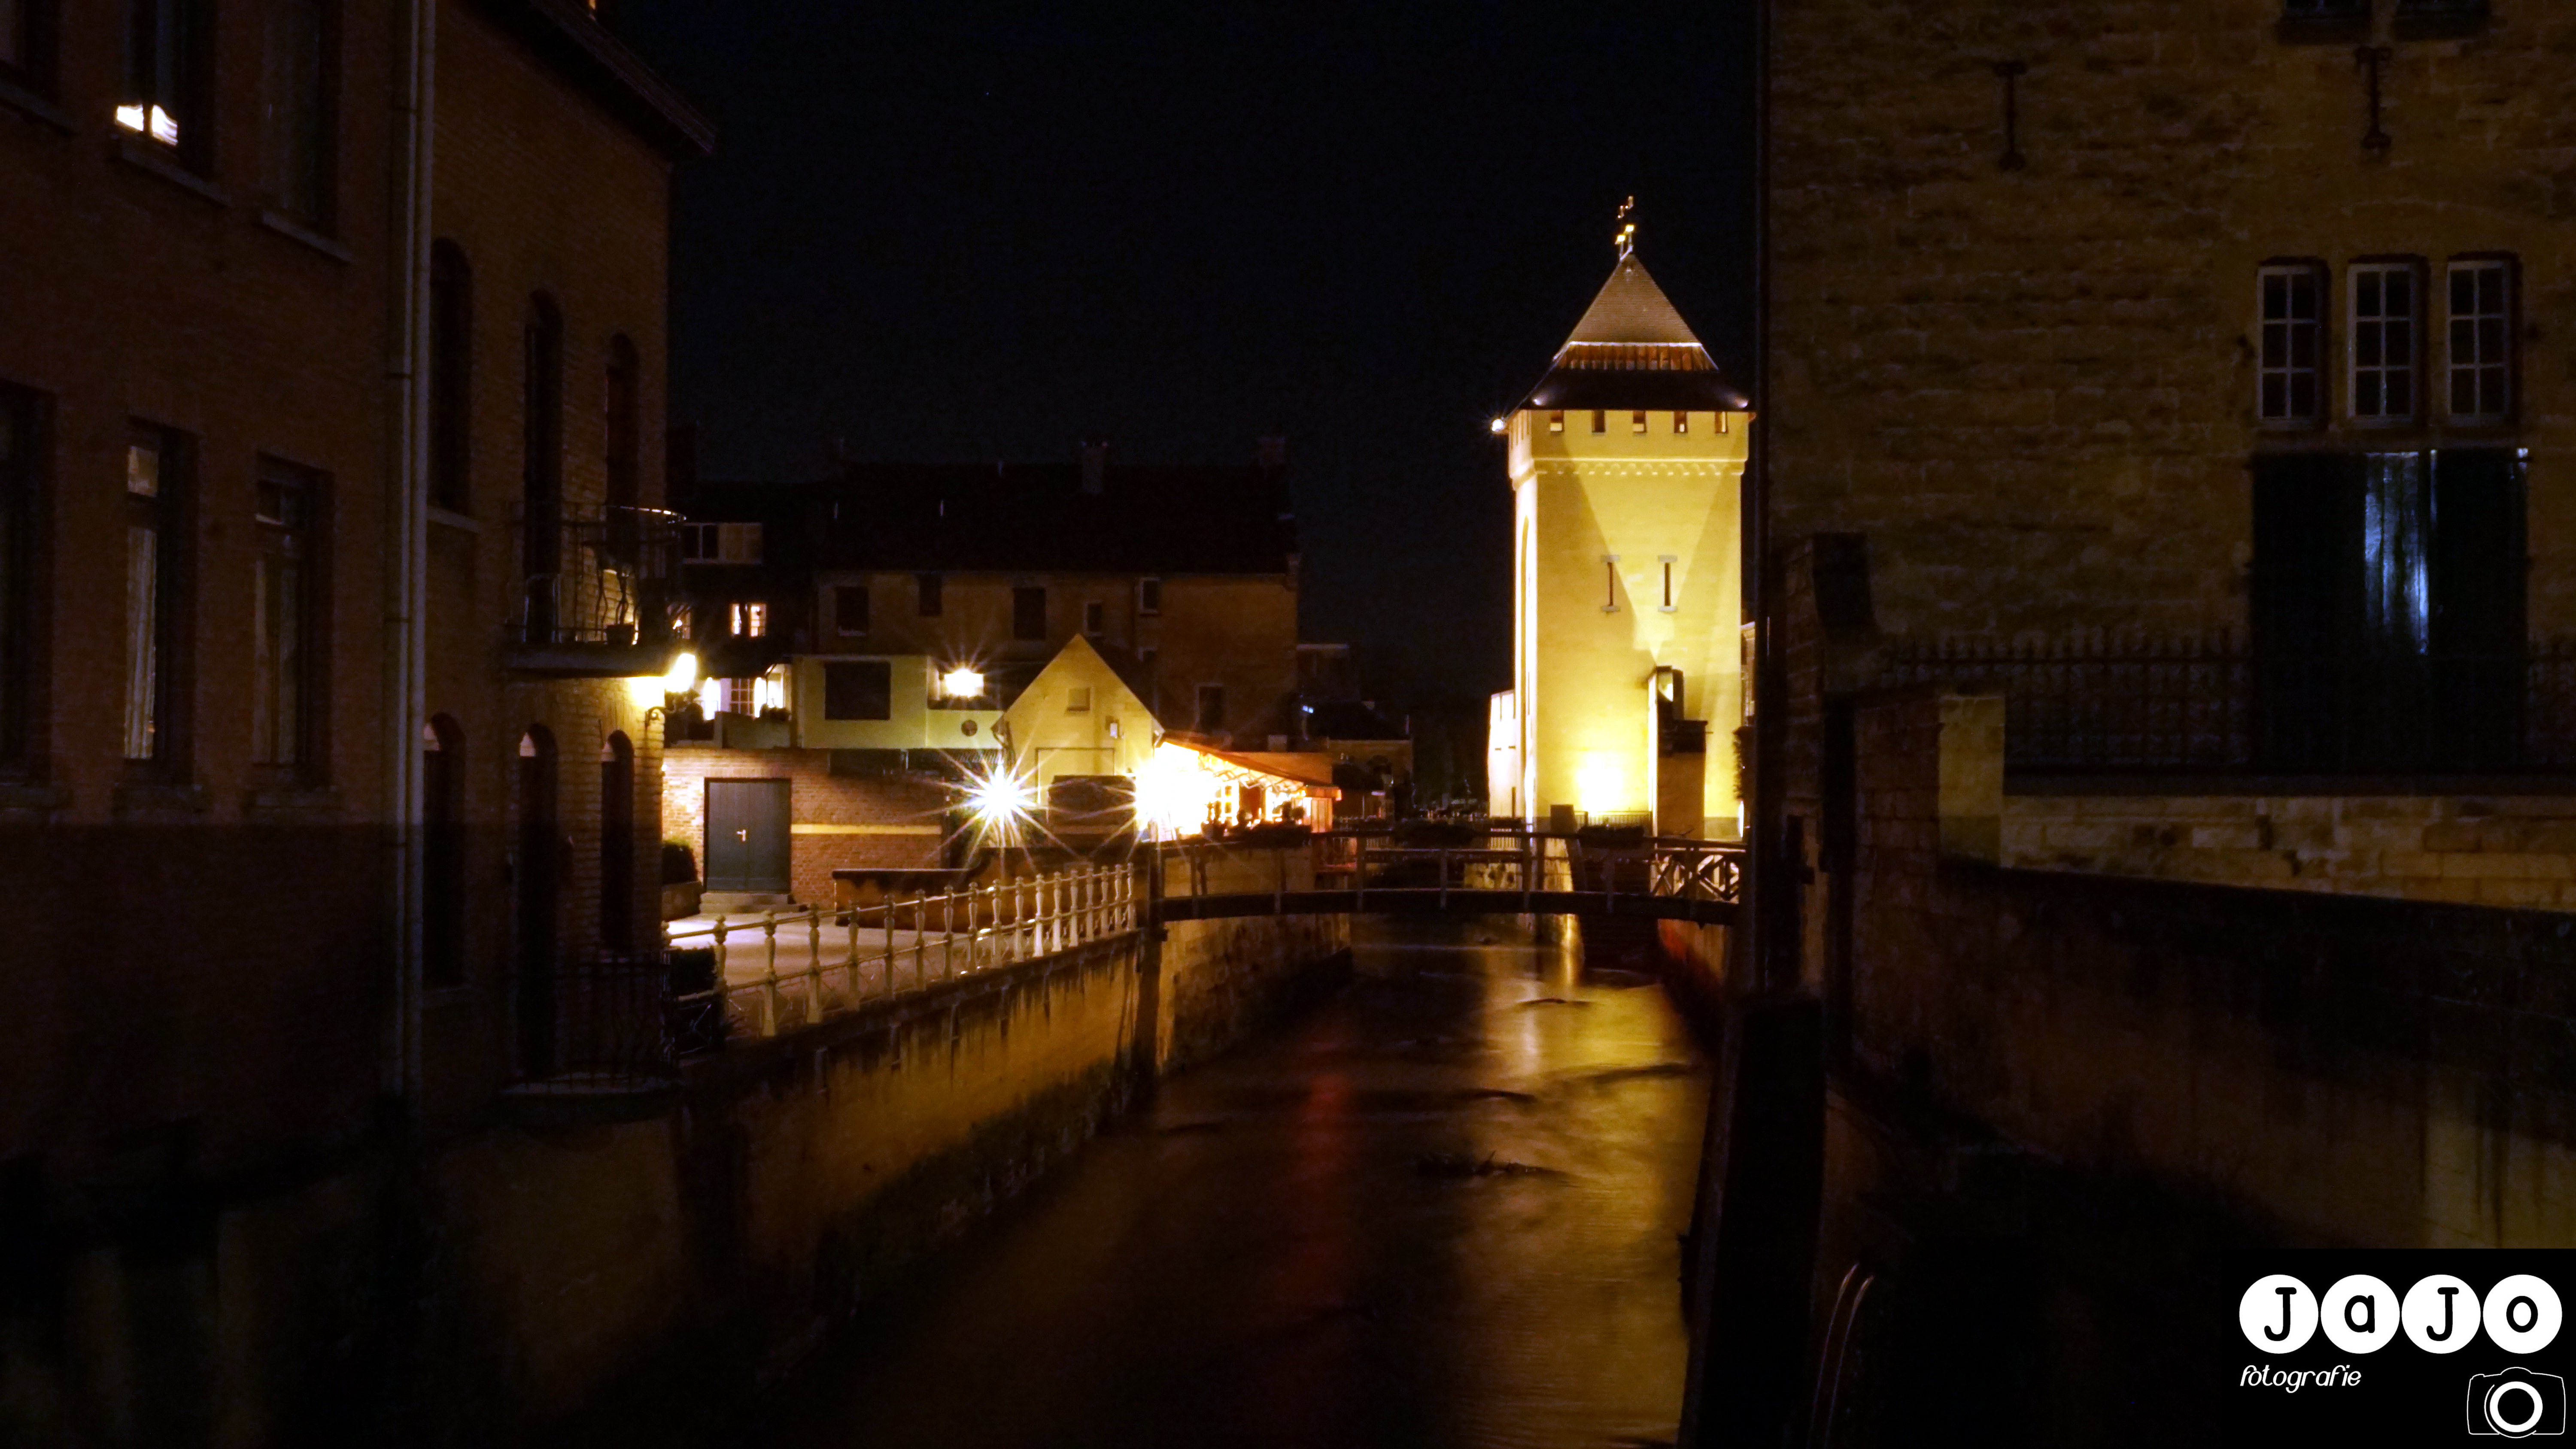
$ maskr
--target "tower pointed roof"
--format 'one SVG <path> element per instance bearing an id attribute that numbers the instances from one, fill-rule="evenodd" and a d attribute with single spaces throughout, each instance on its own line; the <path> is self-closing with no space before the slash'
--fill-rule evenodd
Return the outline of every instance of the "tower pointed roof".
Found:
<path id="1" fill-rule="evenodd" d="M 1632 227 L 1622 233 L 1620 260 L 1551 363 L 1550 369 L 1519 407 L 1554 409 L 1743 410 L 1749 403 L 1743 394 L 1723 379 L 1703 346 L 1634 253 Z"/>

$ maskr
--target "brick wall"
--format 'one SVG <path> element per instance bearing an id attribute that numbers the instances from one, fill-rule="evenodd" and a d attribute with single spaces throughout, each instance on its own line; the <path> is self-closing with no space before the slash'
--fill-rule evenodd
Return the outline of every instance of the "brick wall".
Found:
<path id="1" fill-rule="evenodd" d="M 956 803 L 955 788 L 943 782 L 912 776 L 833 776 L 829 771 L 830 751 L 749 751 L 683 746 L 663 756 L 662 838 L 686 841 L 705 874 L 705 782 L 709 779 L 784 779 L 790 783 L 790 891 L 799 903 L 834 902 L 833 870 L 845 868 L 935 868 L 944 865 L 948 826 L 942 816 Z"/>

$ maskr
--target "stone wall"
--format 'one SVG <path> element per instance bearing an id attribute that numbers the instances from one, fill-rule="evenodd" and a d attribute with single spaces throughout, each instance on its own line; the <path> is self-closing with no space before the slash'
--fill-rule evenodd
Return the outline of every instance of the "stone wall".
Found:
<path id="1" fill-rule="evenodd" d="M 2012 793 L 2002 800 L 2002 861 L 2016 867 L 2201 881 L 2267 888 L 2563 910 L 2576 909 L 2576 796 L 2157 796 Z"/>
<path id="2" fill-rule="evenodd" d="M 2481 30 L 2457 39 L 2393 35 L 2385 2 L 2374 39 L 2393 48 L 2383 85 L 2389 150 L 2367 150 L 2365 78 L 2349 34 L 2306 45 L 2283 39 L 2281 1 L 1798 0 L 1774 6 L 1770 68 L 1771 393 L 1763 402 L 1779 539 L 1829 530 L 1865 531 L 1877 558 L 1879 616 L 1891 631 L 1916 637 L 2108 628 L 2187 632 L 2242 624 L 2250 532 L 2248 455 L 2275 447 L 2405 448 L 2517 444 L 2531 449 L 2531 627 L 2538 636 L 2576 629 L 2576 492 L 2556 484 L 2576 446 L 2576 377 L 2565 336 L 2540 324 L 2576 301 L 2576 74 L 2563 59 L 2576 38 L 2576 10 L 2539 0 L 2497 0 Z M 2327 261 L 2338 296 L 2349 260 L 2393 255 L 2443 261 L 2475 251 L 2517 255 L 2523 272 L 2522 408 L 2508 429 L 2326 427 L 2268 433 L 2255 418 L 2256 268 L 2277 257 Z M 2006 168 L 2002 62 L 2018 62 L 2019 168 Z"/>

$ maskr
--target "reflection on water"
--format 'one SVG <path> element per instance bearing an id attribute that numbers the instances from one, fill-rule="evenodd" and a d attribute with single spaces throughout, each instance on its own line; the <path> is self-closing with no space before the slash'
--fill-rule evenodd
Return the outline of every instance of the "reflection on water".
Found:
<path id="1" fill-rule="evenodd" d="M 1151 1109 L 1124 1122 L 913 1290 L 873 1305 L 869 1326 L 827 1348 L 793 1386 L 767 1441 L 781 1449 L 853 1446 L 1619 1445 L 1669 1441 L 1680 1405 L 1684 1335 L 1676 1302 L 1676 1234 L 1685 1225 L 1706 1090 L 1704 1069 L 1663 994 L 1644 978 L 1580 972 L 1559 954 L 1470 926 L 1364 927 L 1350 990 L 1278 1035 L 1168 1083 Z"/>

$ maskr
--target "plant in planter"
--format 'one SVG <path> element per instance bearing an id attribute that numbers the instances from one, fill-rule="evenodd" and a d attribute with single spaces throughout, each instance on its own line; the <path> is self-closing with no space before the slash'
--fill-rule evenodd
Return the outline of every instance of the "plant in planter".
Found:
<path id="1" fill-rule="evenodd" d="M 665 885 L 696 883 L 698 876 L 692 848 L 688 842 L 670 838 L 662 843 L 660 882 Z"/>

